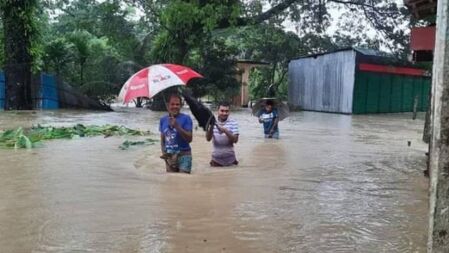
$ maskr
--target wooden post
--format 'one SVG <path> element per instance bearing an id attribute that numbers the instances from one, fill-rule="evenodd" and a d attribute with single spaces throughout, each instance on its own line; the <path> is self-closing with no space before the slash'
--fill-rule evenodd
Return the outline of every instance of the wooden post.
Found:
<path id="1" fill-rule="evenodd" d="M 416 119 L 417 115 L 418 99 L 419 97 L 416 95 L 414 99 L 413 106 L 413 117 L 412 117 L 414 121 Z"/>
<path id="2" fill-rule="evenodd" d="M 449 252 L 449 12 L 449 0 L 438 0 L 437 15 L 437 23 L 436 42 L 434 55 L 432 95 L 433 96 L 432 115 L 432 131 L 430 161 L 430 174 L 431 178 L 430 189 L 430 212 L 429 223 L 428 252 Z"/>

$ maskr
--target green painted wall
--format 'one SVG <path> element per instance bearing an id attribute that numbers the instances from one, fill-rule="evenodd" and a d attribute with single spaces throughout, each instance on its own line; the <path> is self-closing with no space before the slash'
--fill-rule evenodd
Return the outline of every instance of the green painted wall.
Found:
<path id="1" fill-rule="evenodd" d="M 428 104 L 428 94 L 432 80 L 428 77 L 423 77 L 400 75 L 386 74 L 382 73 L 357 71 L 356 74 L 354 87 L 353 108 L 352 110 L 354 114 L 377 113 L 409 112 L 413 111 L 414 96 L 418 96 L 418 111 L 426 111 Z"/>

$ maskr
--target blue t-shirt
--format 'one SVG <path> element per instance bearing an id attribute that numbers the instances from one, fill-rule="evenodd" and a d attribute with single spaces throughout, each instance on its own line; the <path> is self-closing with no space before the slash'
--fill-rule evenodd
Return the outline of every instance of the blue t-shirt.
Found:
<path id="1" fill-rule="evenodd" d="M 159 130 L 165 137 L 165 148 L 167 153 L 176 153 L 180 151 L 190 151 L 191 148 L 188 142 L 182 138 L 181 134 L 174 128 L 169 127 L 169 116 L 167 115 L 160 119 Z M 181 113 L 176 117 L 176 121 L 185 131 L 192 132 L 192 126 L 193 126 L 191 118 L 185 114 Z"/>
<path id="2" fill-rule="evenodd" d="M 263 109 L 260 115 L 260 117 L 263 123 L 264 133 L 265 134 L 270 134 L 270 131 L 274 123 L 276 118 L 278 117 L 278 113 L 276 109 L 274 109 L 270 112 L 268 112 L 264 109 Z M 277 124 L 274 128 L 274 129 L 275 134 L 278 130 L 278 128 Z"/>

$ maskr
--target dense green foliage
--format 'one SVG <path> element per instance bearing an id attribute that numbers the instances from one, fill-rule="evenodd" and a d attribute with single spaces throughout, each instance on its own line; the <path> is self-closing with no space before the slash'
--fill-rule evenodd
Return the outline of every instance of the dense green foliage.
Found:
<path id="1" fill-rule="evenodd" d="M 364 46 L 377 49 L 385 48 L 402 57 L 406 55 L 408 38 L 404 32 L 409 22 L 408 12 L 392 1 L 382 0 L 365 1 L 361 0 L 347 1 L 325 0 L 316 1 L 296 0 L 253 1 L 193 0 L 103 0 L 47 0 L 34 3 L 23 10 L 24 19 L 19 21 L 31 32 L 26 46 L 34 69 L 54 73 L 89 96 L 108 101 L 114 97 L 128 77 L 141 68 L 152 64 L 168 62 L 188 65 L 203 74 L 206 78 L 190 83 L 196 96 L 210 95 L 216 99 L 229 98 L 238 93 L 239 84 L 235 78 L 237 59 L 268 62 L 270 66 L 254 69 L 251 74 L 250 88 L 253 99 L 264 95 L 269 84 L 275 86 L 279 96 L 285 97 L 287 92 L 287 77 L 288 61 L 298 56 L 352 46 Z M 14 9 L 9 0 L 2 0 L 0 7 L 3 13 Z M 338 20 L 332 19 L 331 10 L 344 14 Z M 1 30 L 10 21 L 3 14 Z M 369 36 L 366 26 L 376 32 L 376 36 Z M 0 61 L 5 62 L 5 53 L 0 51 Z M 284 27 L 286 21 L 290 22 L 289 33 Z M 336 26 L 333 33 L 326 32 L 332 25 Z M 2 33 L 0 43 L 7 41 Z M 270 4 L 272 8 L 264 12 Z"/>

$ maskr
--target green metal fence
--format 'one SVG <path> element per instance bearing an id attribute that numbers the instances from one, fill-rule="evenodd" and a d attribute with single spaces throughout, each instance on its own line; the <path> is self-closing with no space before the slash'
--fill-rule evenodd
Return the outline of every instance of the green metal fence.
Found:
<path id="1" fill-rule="evenodd" d="M 370 72 L 356 71 L 353 102 L 353 114 L 376 113 L 412 112 L 414 102 L 416 95 L 418 99 L 417 111 L 425 111 L 428 106 L 428 94 L 431 84 L 431 79 L 428 77 L 422 77 L 402 75 L 398 75 Z"/>

